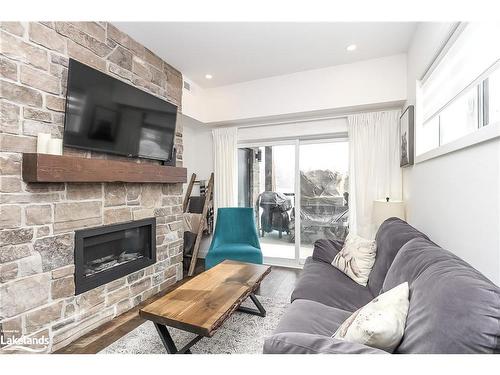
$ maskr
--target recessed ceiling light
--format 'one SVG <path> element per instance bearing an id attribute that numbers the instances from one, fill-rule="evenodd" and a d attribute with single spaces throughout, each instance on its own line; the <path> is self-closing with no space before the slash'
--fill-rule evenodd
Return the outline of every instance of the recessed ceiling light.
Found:
<path id="1" fill-rule="evenodd" d="M 357 49 L 357 45 L 355 44 L 350 44 L 352 45 L 348 45 L 346 48 L 347 51 L 351 52 Z"/>
<path id="2" fill-rule="evenodd" d="M 206 74 L 205 77 L 205 78 L 209 80 L 213 78 L 214 77 L 210 74 Z"/>

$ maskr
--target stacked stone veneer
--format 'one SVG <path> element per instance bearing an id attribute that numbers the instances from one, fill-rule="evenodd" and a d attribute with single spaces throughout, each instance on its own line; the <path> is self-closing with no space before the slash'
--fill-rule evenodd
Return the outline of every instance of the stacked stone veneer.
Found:
<path id="1" fill-rule="evenodd" d="M 68 61 L 70 57 L 169 101 L 181 107 L 182 75 L 154 54 L 109 23 L 103 22 L 51 22 L 31 23 L 3 22 L 0 27 L 1 111 L 0 156 L 0 328 L 5 341 L 13 337 L 50 337 L 49 346 L 35 345 L 35 349 L 52 352 L 66 345 L 80 336 L 117 316 L 182 278 L 182 259 L 181 184 L 65 183 L 26 184 L 21 177 L 23 152 L 36 152 L 36 135 L 40 132 L 51 133 L 54 138 L 62 138 Z M 144 269 L 75 297 L 74 272 L 74 230 L 153 216 L 157 218 L 157 263 Z M 117 158 L 111 156 L 65 148 L 64 154 L 96 158 Z M 177 128 L 176 140 L 178 165 L 182 164 L 182 129 Z M 0 352 L 16 352 L 5 345 Z M 154 161 L 135 160 L 141 164 Z"/>

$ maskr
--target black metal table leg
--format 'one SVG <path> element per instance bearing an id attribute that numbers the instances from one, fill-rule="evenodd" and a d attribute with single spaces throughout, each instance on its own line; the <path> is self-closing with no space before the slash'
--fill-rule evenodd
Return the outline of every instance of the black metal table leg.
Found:
<path id="1" fill-rule="evenodd" d="M 164 346 L 169 354 L 191 354 L 190 348 L 205 336 L 198 335 L 188 342 L 185 346 L 180 349 L 178 349 L 169 332 L 167 326 L 158 323 L 154 323 L 156 329 L 161 339 Z M 257 308 L 257 309 L 241 306 L 238 307 L 238 311 L 263 317 L 267 316 L 266 315 L 266 311 L 260 302 L 257 298 L 253 292 L 249 296 L 250 298 Z"/>
<path id="2" fill-rule="evenodd" d="M 249 296 L 250 298 L 257 308 L 257 309 L 241 306 L 238 307 L 238 311 L 239 311 L 250 314 L 259 316 L 264 317 L 266 316 L 266 311 L 260 302 L 257 298 L 253 292 Z"/>
<path id="3" fill-rule="evenodd" d="M 169 354 L 192 354 L 190 348 L 200 340 L 204 336 L 199 335 L 194 338 L 183 347 L 181 349 L 177 349 L 177 347 L 174 342 L 166 326 L 158 323 L 154 323 L 156 329 L 166 349 Z"/>

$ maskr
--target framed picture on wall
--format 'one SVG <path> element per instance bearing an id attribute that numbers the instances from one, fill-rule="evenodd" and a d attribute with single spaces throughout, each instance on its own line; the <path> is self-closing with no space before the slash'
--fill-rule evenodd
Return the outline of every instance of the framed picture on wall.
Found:
<path id="1" fill-rule="evenodd" d="M 414 106 L 412 105 L 407 107 L 403 113 L 400 118 L 399 125 L 399 136 L 400 158 L 400 166 L 405 167 L 414 164 Z"/>

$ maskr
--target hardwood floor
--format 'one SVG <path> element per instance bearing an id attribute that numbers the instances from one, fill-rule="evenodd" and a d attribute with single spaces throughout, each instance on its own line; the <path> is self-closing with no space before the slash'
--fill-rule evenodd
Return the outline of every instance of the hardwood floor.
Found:
<path id="1" fill-rule="evenodd" d="M 67 346 L 59 350 L 54 354 L 92 354 L 97 353 L 136 328 L 146 321 L 139 317 L 139 310 L 143 307 L 153 302 L 160 297 L 186 282 L 190 278 L 185 278 L 161 293 L 152 297 L 125 313 L 117 317 L 94 330 L 86 334 Z M 289 301 L 297 278 L 301 270 L 274 266 L 271 272 L 262 282 L 256 294 L 261 296 L 266 297 Z M 196 273 L 202 272 L 203 268 L 203 264 L 198 264 L 196 268 Z"/>
<path id="2" fill-rule="evenodd" d="M 290 301 L 290 297 L 295 285 L 297 279 L 300 273 L 300 269 L 287 268 L 283 267 L 272 266 L 272 271 L 262 282 L 256 294 L 264 297 L 268 297 L 276 299 Z"/>

